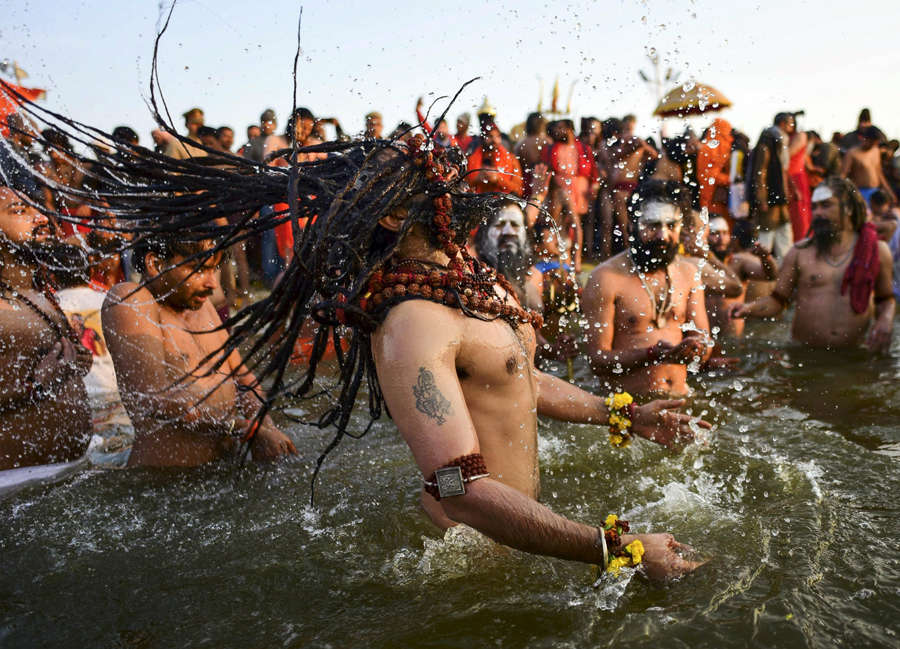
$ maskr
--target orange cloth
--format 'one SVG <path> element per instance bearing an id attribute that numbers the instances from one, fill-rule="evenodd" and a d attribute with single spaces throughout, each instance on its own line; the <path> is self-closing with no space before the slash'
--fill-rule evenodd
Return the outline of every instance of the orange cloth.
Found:
<path id="1" fill-rule="evenodd" d="M 730 185 L 728 166 L 730 158 L 733 139 L 732 132 L 732 127 L 729 122 L 720 118 L 716 118 L 711 127 L 715 129 L 715 137 L 709 135 L 702 140 L 697 155 L 697 177 L 699 185 L 699 201 L 701 207 L 706 207 L 710 214 L 728 216 L 728 207 L 727 202 L 717 202 L 713 200 L 714 193 L 717 186 L 722 186 L 728 189 Z M 711 140 L 715 140 L 719 143 L 714 147 L 711 144 Z"/>
<path id="2" fill-rule="evenodd" d="M 15 93 L 30 101 L 36 101 L 45 96 L 46 90 L 35 88 L 26 88 L 0 79 L 0 134 L 4 137 L 9 137 L 9 132 L 6 120 L 7 116 L 16 112 L 22 101 Z"/>
<path id="3" fill-rule="evenodd" d="M 516 157 L 502 147 L 492 152 L 490 160 L 486 160 L 481 147 L 477 147 L 468 157 L 467 166 L 469 174 L 467 178 L 468 183 L 475 193 L 500 192 L 522 196 L 523 190 L 523 177 L 520 165 Z M 486 183 L 476 182 L 475 178 L 478 174 L 477 170 L 492 167 L 497 169 L 499 177 L 497 181 Z"/>

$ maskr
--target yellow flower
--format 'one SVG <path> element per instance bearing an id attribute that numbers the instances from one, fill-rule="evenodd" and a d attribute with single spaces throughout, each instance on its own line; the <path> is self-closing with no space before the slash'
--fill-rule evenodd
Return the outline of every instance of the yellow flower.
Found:
<path id="1" fill-rule="evenodd" d="M 642 562 L 642 557 L 645 551 L 641 541 L 636 539 L 625 547 L 625 551 L 630 554 L 634 566 Z"/>
<path id="2" fill-rule="evenodd" d="M 617 515 L 613 514 L 609 514 L 605 520 L 604 525 L 605 529 L 611 529 L 617 523 L 618 519 Z"/>
<path id="3" fill-rule="evenodd" d="M 625 441 L 622 435 L 615 433 L 610 433 L 610 442 L 612 446 L 616 447 L 620 447 L 624 445 Z"/>
<path id="4" fill-rule="evenodd" d="M 610 562 L 607 567 L 607 572 L 617 576 L 622 567 L 628 567 L 630 560 L 628 557 L 614 557 Z"/>
<path id="5" fill-rule="evenodd" d="M 612 402 L 611 409 L 616 410 L 622 409 L 627 406 L 633 402 L 633 397 L 627 392 L 616 393 L 616 394 L 612 396 Z"/>

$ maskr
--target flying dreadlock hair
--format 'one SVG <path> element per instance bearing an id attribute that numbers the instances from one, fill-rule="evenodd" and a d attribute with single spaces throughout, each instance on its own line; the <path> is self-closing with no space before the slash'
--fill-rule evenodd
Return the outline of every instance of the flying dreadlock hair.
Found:
<path id="1" fill-rule="evenodd" d="M 339 376 L 327 393 L 336 392 L 334 400 L 313 424 L 320 427 L 335 427 L 335 435 L 317 460 L 312 486 L 327 454 L 346 436 L 363 437 L 382 413 L 383 401 L 369 341 L 378 317 L 359 305 L 372 274 L 383 266 L 404 234 L 416 223 L 425 223 L 437 246 L 461 245 L 471 227 L 506 196 L 466 192 L 465 158 L 458 149 L 442 150 L 431 138 L 415 137 L 409 145 L 398 139 L 327 143 L 285 151 L 289 167 L 268 166 L 189 142 L 192 148 L 205 150 L 208 156 L 177 160 L 130 143 L 18 96 L 23 111 L 36 121 L 52 126 L 71 140 L 93 149 L 95 159 L 66 151 L 86 176 L 85 188 L 72 188 L 34 173 L 38 180 L 61 195 L 96 208 L 96 228 L 135 233 L 131 246 L 147 248 L 149 238 L 178 236 L 186 241 L 213 240 L 214 246 L 202 246 L 182 262 L 198 267 L 228 247 L 289 222 L 294 236 L 293 258 L 268 296 L 241 309 L 222 324 L 231 331 L 226 342 L 197 366 L 210 363 L 203 377 L 218 373 L 230 353 L 240 348 L 245 365 L 256 377 L 256 383 L 241 389 L 265 388 L 256 423 L 283 398 L 311 398 L 321 393 L 314 391 L 320 363 L 330 342 L 335 350 Z M 296 375 L 287 372 L 301 328 L 312 320 L 317 324 L 308 365 Z M 362 384 L 367 388 L 369 423 L 360 433 L 347 430 Z M 378 225 L 378 220 L 401 209 L 409 211 L 400 232 L 395 236 Z M 449 224 L 435 228 L 436 203 L 446 207 L 452 201 Z M 64 222 L 73 218 L 32 202 L 35 207 Z M 261 207 L 287 202 L 289 210 L 258 213 Z M 166 125 L 158 110 L 151 78 L 151 106 L 158 122 Z M 439 117 L 443 117 L 469 82 L 463 85 Z M 57 144 L 37 136 L 37 140 L 52 150 Z M 483 317 L 462 305 L 468 316 Z M 4 91 L 16 95 L 15 90 L 4 83 Z M 155 49 L 152 78 L 157 74 Z M 248 451 L 253 435 L 245 437 Z M 187 142 L 171 128 L 172 136 Z"/>

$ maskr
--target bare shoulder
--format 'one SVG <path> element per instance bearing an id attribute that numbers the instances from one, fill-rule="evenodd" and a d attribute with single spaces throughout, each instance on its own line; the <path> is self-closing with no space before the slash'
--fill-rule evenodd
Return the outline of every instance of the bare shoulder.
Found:
<path id="1" fill-rule="evenodd" d="M 628 273 L 628 262 L 624 252 L 607 259 L 596 267 L 589 276 L 584 288 L 584 299 L 586 303 L 591 303 L 603 296 L 614 295 L 621 286 L 623 277 Z"/>
<path id="2" fill-rule="evenodd" d="M 458 346 L 463 334 L 461 321 L 463 317 L 457 310 L 423 299 L 414 299 L 404 301 L 390 309 L 386 318 L 378 327 L 372 337 L 373 351 L 376 356 L 395 362 L 424 355 L 436 355 Z"/>
<path id="3" fill-rule="evenodd" d="M 159 307 L 152 293 L 146 288 L 132 282 L 122 282 L 115 285 L 108 291 L 101 310 L 104 328 L 109 326 L 115 329 L 122 327 L 131 328 L 137 325 L 143 329 L 150 321 L 158 325 L 159 319 Z"/>
<path id="4" fill-rule="evenodd" d="M 885 241 L 877 240 L 878 248 L 878 253 L 880 262 L 889 266 L 893 266 L 893 254 L 890 249 L 889 245 Z"/>
<path id="5" fill-rule="evenodd" d="M 699 264 L 699 259 L 693 257 L 681 255 L 677 255 L 670 266 L 673 278 L 678 277 L 682 283 L 686 283 L 692 286 L 696 285 L 701 287 L 702 281 L 698 272 Z"/>

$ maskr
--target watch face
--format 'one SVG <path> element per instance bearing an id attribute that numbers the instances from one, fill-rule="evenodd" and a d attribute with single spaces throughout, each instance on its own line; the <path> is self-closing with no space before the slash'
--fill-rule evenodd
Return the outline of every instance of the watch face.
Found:
<path id="1" fill-rule="evenodd" d="M 461 468 L 457 466 L 452 466 L 439 469 L 435 471 L 435 475 L 439 497 L 442 498 L 463 495 L 466 493 Z"/>

